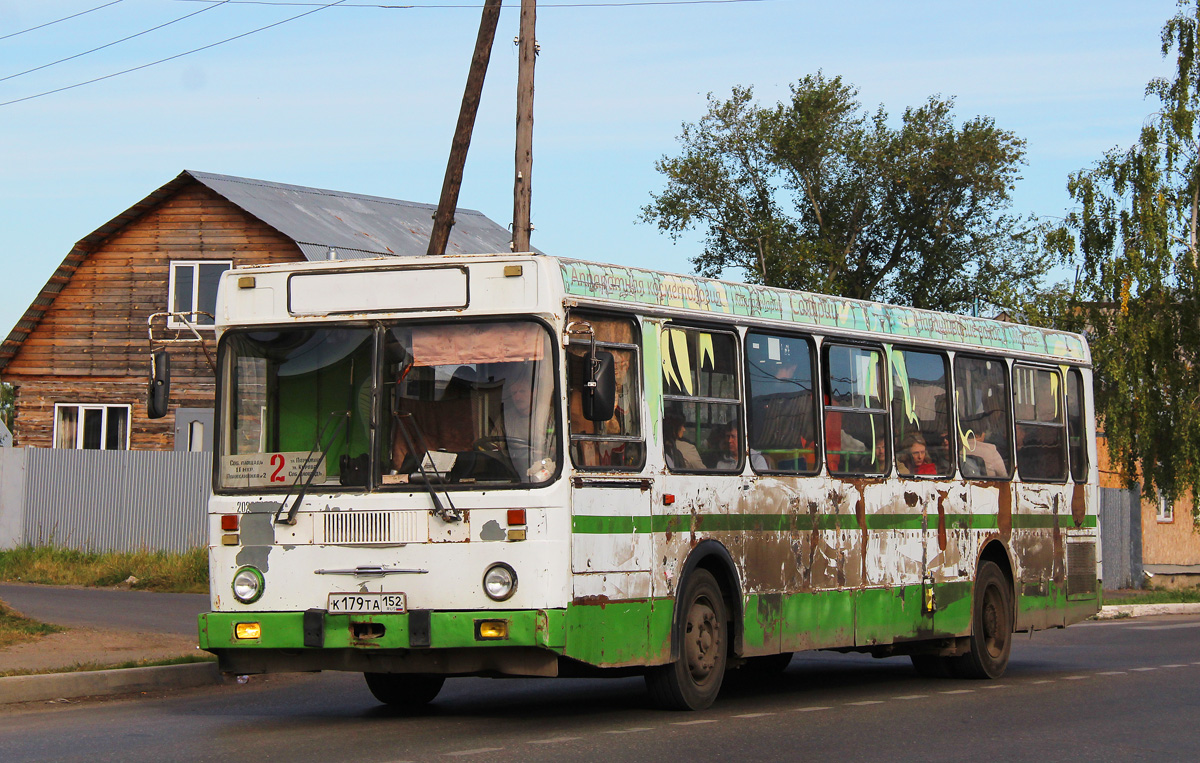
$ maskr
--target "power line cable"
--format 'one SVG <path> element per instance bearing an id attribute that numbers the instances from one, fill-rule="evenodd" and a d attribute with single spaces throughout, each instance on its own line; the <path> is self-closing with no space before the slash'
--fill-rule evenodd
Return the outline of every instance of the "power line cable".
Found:
<path id="1" fill-rule="evenodd" d="M 58 19 L 48 22 L 26 29 L 0 36 L 0 40 L 3 40 L 43 28 L 65 21 L 111 6 L 124 1 L 122 0 L 112 0 L 111 2 Z"/>
<path id="2" fill-rule="evenodd" d="M 624 7 L 748 3 L 770 2 L 772 0 L 643 0 L 624 2 L 539 3 L 539 9 L 548 8 Z M 368 3 L 346 3 L 341 7 L 350 8 L 368 8 L 405 10 L 420 9 L 478 9 L 483 6 L 476 4 L 409 4 L 399 5 Z M 320 4 L 313 2 L 301 2 L 297 0 L 226 0 L 234 4 L 278 6 L 309 6 Z M 217 2 L 220 0 L 176 0 L 180 2 Z"/>
<path id="3" fill-rule="evenodd" d="M 154 66 L 222 45 L 281 25 L 335 6 L 341 5 L 346 0 L 338 0 L 277 22 L 206 45 L 181 53 L 82 82 L 7 101 L 0 102 L 0 107 L 6 106 L 77 88 Z"/>
<path id="4" fill-rule="evenodd" d="M 197 11 L 196 11 L 146 30 L 128 36 L 74 55 L 0 78 L 0 82 L 2 82 L 31 73 L 102 50 L 182 21 L 230 2 L 230 0 L 220 0 Z"/>

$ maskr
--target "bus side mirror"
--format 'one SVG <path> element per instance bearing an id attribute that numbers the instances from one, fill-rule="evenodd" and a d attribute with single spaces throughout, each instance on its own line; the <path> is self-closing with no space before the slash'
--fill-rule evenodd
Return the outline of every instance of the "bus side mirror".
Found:
<path id="1" fill-rule="evenodd" d="M 615 376 L 615 358 L 611 352 L 597 351 L 591 377 L 585 389 L 582 402 L 584 416 L 587 420 L 600 422 L 612 420 L 615 412 L 616 383 Z"/>
<path id="2" fill-rule="evenodd" d="M 170 362 L 169 355 L 165 350 L 151 351 L 151 375 L 148 389 L 147 410 L 148 417 L 152 419 L 164 418 L 168 411 L 170 392 Z"/>

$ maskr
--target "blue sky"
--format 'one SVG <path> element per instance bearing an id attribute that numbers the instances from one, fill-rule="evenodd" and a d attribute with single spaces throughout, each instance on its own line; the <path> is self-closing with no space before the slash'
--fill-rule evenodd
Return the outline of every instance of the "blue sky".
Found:
<path id="1" fill-rule="evenodd" d="M 653 162 L 675 151 L 680 124 L 702 116 L 708 91 L 724 97 L 735 84 L 753 85 L 761 101 L 774 102 L 801 76 L 821 70 L 856 84 L 867 107 L 883 104 L 894 115 L 936 93 L 956 97 L 958 121 L 983 113 L 1028 141 L 1028 161 L 1016 190 L 1014 211 L 1055 218 L 1067 209 L 1066 177 L 1115 146 L 1131 144 L 1154 105 L 1143 97 L 1147 79 L 1171 74 L 1159 51 L 1159 29 L 1175 11 L 1175 0 L 1060 0 L 1045 2 L 763 0 L 759 2 L 593 7 L 539 7 L 534 141 L 533 244 L 548 253 L 687 272 L 699 239 L 677 243 L 636 218 L 661 184 Z M 437 200 L 479 18 L 479 7 L 333 7 L 224 45 L 125 75 L 40 98 L 0 106 L 0 273 L 0 336 L 6 335 L 74 243 L 183 170 L 192 169 L 432 203 Z M 0 102 L 15 100 L 165 58 L 296 15 L 312 7 L 229 2 L 134 40 L 0 83 Z M 518 0 L 506 0 L 459 202 L 507 225 L 511 220 Z M 54 26 L 0 40 L 0 77 L 6 77 L 122 38 L 207 7 L 191 0 L 124 0 Z M 0 37 L 101 5 L 108 0 L 0 1 Z M 420 6 L 448 6 L 446 0 L 413 0 Z"/>

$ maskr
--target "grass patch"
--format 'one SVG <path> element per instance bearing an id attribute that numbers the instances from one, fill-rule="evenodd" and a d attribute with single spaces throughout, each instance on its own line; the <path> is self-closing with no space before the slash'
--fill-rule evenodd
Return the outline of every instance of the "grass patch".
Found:
<path id="1" fill-rule="evenodd" d="M 7 606 L 4 602 L 0 602 L 0 649 L 18 644 L 30 642 L 49 634 L 64 631 L 62 627 L 56 625 L 38 622 L 17 613 Z"/>
<path id="2" fill-rule="evenodd" d="M 1111 604 L 1160 604 L 1183 603 L 1200 603 L 1200 587 L 1191 587 L 1172 589 L 1152 587 L 1133 596 L 1118 599 L 1110 598 L 1105 602 Z"/>
<path id="3" fill-rule="evenodd" d="M 130 586 L 135 589 L 164 592 L 203 593 L 208 592 L 208 571 L 207 548 L 200 548 L 181 553 L 154 551 L 126 552 L 91 552 L 48 546 L 23 546 L 10 550 L 0 551 L 0 580 L 7 582 L 21 582 L 45 584 L 102 587 L 121 585 L 132 576 L 137 581 Z"/>
<path id="4" fill-rule="evenodd" d="M 132 668 L 176 665 L 203 662 L 213 662 L 217 659 L 215 655 L 207 654 L 205 655 L 190 655 L 172 658 L 149 660 L 130 661 L 114 664 L 88 663 L 78 663 L 72 666 L 32 670 L 24 669 L 20 670 L 0 671 L 0 677 L 7 677 L 25 675 L 35 675 Z"/>

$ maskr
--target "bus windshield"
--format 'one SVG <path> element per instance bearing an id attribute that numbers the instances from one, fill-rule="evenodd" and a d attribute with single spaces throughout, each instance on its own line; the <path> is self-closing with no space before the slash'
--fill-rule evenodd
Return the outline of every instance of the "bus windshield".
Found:
<path id="1" fill-rule="evenodd" d="M 410 483 L 436 483 L 466 487 L 545 483 L 554 477 L 560 460 L 557 445 L 553 345 L 549 332 L 538 322 L 473 322 L 432 325 L 390 325 L 374 327 L 307 327 L 231 332 L 223 340 L 219 488 L 284 493 L 301 482 L 313 489 L 411 489 Z"/>
<path id="2" fill-rule="evenodd" d="M 382 422 L 385 448 L 379 460 L 382 485 L 431 480 L 447 484 L 538 484 L 552 479 L 559 463 L 556 429 L 554 369 L 551 336 L 541 324 L 527 322 L 472 322 L 419 326 L 390 326 L 384 334 L 383 391 L 384 416 Z"/>

